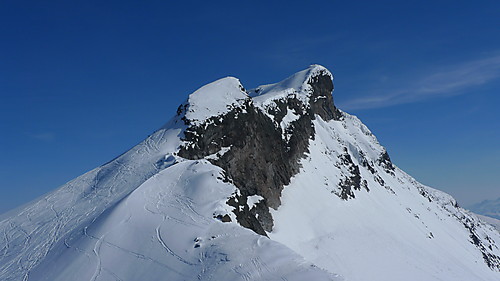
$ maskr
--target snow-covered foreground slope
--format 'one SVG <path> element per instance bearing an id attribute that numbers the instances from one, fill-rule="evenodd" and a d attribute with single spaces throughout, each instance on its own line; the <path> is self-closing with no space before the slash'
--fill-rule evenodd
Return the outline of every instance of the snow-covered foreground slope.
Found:
<path id="1" fill-rule="evenodd" d="M 233 224 L 224 224 L 210 216 L 216 211 L 226 211 L 226 199 L 234 190 L 234 186 L 221 182 L 221 170 L 206 161 L 191 161 L 180 163 L 164 170 L 149 179 L 127 196 L 108 209 L 80 231 L 73 232 L 66 236 L 62 243 L 58 243 L 44 261 L 29 274 L 35 280 L 226 280 L 251 280 L 276 279 L 301 280 L 305 277 L 327 280 L 327 274 L 315 269 L 303 261 L 299 256 L 280 244 Z"/>
<path id="2" fill-rule="evenodd" d="M 106 164 L 79 177 L 37 200 L 0 217 L 0 280 L 94 281 L 99 280 L 446 280 L 500 280 L 500 233 L 459 207 L 449 195 L 422 185 L 393 165 L 386 151 L 367 128 L 356 118 L 337 109 L 331 96 L 333 75 L 317 64 L 278 83 L 264 86 L 247 92 L 236 78 L 224 78 L 204 86 L 189 96 L 169 123 L 129 151 Z"/>
<path id="3" fill-rule="evenodd" d="M 195 161 L 175 158 L 169 151 L 174 151 L 179 130 L 161 130 L 142 144 L 108 164 L 76 179 L 23 210 L 1 222 L 2 243 L 0 280 L 197 280 L 303 280 L 309 278 L 316 280 L 338 280 L 335 276 L 317 268 L 283 245 L 259 235 L 234 223 L 223 223 L 213 216 L 219 213 L 230 214 L 230 207 L 224 203 L 236 189 L 231 183 L 224 183 L 221 169 L 204 160 Z M 146 179 L 145 174 L 153 171 L 158 172 Z M 134 166 L 135 162 L 143 165 Z"/>
<path id="4" fill-rule="evenodd" d="M 20 209 L 9 212 L 1 218 L 0 225 L 1 238 L 0 275 L 0 280 L 27 280 L 32 270 L 39 265 L 54 248 L 64 242 L 67 236 L 73 232 L 83 233 L 85 227 L 89 226 L 102 213 L 111 208 L 150 177 L 159 171 L 162 161 L 169 151 L 175 150 L 180 141 L 177 135 L 181 132 L 181 128 L 173 128 L 169 130 L 162 129 L 129 151 L 110 162 L 87 173 L 69 182 L 56 190 Z"/>

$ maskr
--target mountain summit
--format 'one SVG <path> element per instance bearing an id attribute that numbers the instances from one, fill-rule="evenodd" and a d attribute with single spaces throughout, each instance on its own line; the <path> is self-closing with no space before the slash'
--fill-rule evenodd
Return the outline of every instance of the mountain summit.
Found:
<path id="1" fill-rule="evenodd" d="M 423 185 L 396 167 L 370 130 L 355 117 L 339 110 L 333 103 L 333 76 L 325 67 L 314 65 L 278 83 L 246 90 L 237 78 L 227 77 L 204 86 L 191 94 L 168 123 L 135 147 L 110 162 L 71 181 L 43 197 L 0 218 L 0 280 L 343 280 L 498 280 L 500 276 L 500 233 L 459 206 L 451 196 Z"/>

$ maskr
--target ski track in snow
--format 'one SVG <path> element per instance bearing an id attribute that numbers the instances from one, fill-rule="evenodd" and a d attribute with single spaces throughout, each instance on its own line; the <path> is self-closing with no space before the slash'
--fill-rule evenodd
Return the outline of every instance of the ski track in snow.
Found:
<path id="1" fill-rule="evenodd" d="M 176 279 L 187 280 L 197 279 L 204 280 L 221 280 L 218 276 L 233 269 L 236 276 L 230 275 L 223 280 L 251 280 L 270 279 L 281 280 L 279 272 L 286 272 L 290 270 L 310 271 L 305 265 L 286 262 L 286 269 L 270 269 L 254 250 L 248 253 L 251 263 L 238 268 L 234 263 L 242 264 L 243 260 L 232 261 L 228 256 L 236 257 L 237 245 L 243 242 L 248 243 L 258 236 L 250 231 L 237 227 L 233 224 L 226 225 L 211 217 L 213 212 L 211 205 L 215 197 L 223 203 L 235 188 L 217 180 L 218 168 L 205 161 L 189 161 L 179 165 L 183 167 L 168 173 L 169 177 L 159 174 L 150 178 L 133 191 L 123 195 L 120 200 L 113 200 L 105 196 L 117 196 L 117 193 L 109 193 L 97 187 L 110 176 L 115 182 L 116 176 L 97 171 L 88 178 L 91 191 L 82 195 L 86 203 L 106 198 L 106 209 L 92 206 L 82 215 L 74 217 L 78 213 L 78 206 L 71 206 L 62 211 L 56 196 L 48 196 L 41 201 L 40 206 L 49 212 L 49 224 L 40 224 L 28 232 L 13 221 L 8 222 L 11 228 L 2 228 L 5 245 L 2 252 L 3 257 L 8 256 L 10 252 L 10 242 L 9 229 L 14 229 L 23 235 L 23 248 L 34 253 L 11 260 L 18 263 L 22 280 L 38 280 L 41 271 L 36 267 L 43 258 L 51 258 L 48 253 L 59 243 L 59 251 L 77 254 L 83 258 L 78 263 L 78 268 L 90 270 L 77 275 L 82 281 L 115 280 L 129 280 L 123 270 L 126 266 L 115 267 L 109 257 L 118 255 L 121 259 L 148 266 L 155 272 L 167 272 Z M 134 225 L 139 222 L 146 222 L 146 228 L 138 233 L 145 244 L 143 248 L 116 239 L 120 234 L 134 231 Z M 31 251 L 33 236 L 39 239 L 46 230 L 50 230 L 50 237 L 43 246 L 43 251 Z M 63 231 L 69 223 L 76 221 L 82 226 L 71 232 Z M 193 192 L 194 187 L 207 192 L 205 196 L 193 197 L 185 192 Z M 170 232 L 177 227 L 189 228 L 188 236 Z M 198 233 L 200 246 L 194 247 L 189 232 Z M 66 267 L 65 262 L 71 263 L 71 259 L 63 259 L 55 264 L 56 268 Z M 124 165 L 117 165 L 119 173 L 127 173 Z M 10 276 L 6 270 L 12 266 L 2 267 L 2 276 Z M 159 247 L 150 248 L 147 237 Z M 314 274 L 325 278 L 326 273 L 319 271 Z M 223 228 L 231 226 L 231 234 L 227 233 Z M 291 252 L 287 252 L 289 256 L 299 259 Z M 116 185 L 106 185 L 116 191 Z M 36 217 L 31 211 L 23 213 Z M 73 190 L 74 185 L 69 185 L 69 190 Z M 279 246 L 272 246 L 286 252 Z M 199 257 L 193 259 L 193 253 Z M 256 247 L 263 247 L 260 242 Z M 9 277 L 8 281 L 17 279 Z M 229 238 L 230 246 L 226 246 Z M 191 180 L 195 177 L 201 180 Z"/>
<path id="2" fill-rule="evenodd" d="M 157 236 L 158 241 L 160 244 L 167 252 L 168 253 L 176 258 L 183 263 L 189 265 L 193 266 L 197 264 L 195 264 L 190 262 L 184 259 L 169 248 L 163 239 L 161 235 L 160 228 L 162 226 L 158 226 L 155 230 L 156 230 Z"/>
<path id="3" fill-rule="evenodd" d="M 104 234 L 103 236 L 99 238 L 95 244 L 93 251 L 97 259 L 97 266 L 95 271 L 94 274 L 90 280 L 91 281 L 96 281 L 100 274 L 102 269 L 102 264 L 100 256 L 100 248 L 102 244 L 103 238 L 104 240 Z"/>
<path id="4" fill-rule="evenodd" d="M 134 257 L 139 259 L 148 261 L 165 268 L 172 272 L 176 273 L 180 276 L 188 277 L 188 276 L 179 271 L 176 270 L 172 267 L 162 262 L 145 255 L 137 252 L 132 251 L 109 242 L 104 241 L 105 245 L 115 248 L 121 251 L 125 254 L 130 255 Z"/>
<path id="5" fill-rule="evenodd" d="M 120 278 L 117 274 L 112 271 L 108 269 L 104 268 L 104 271 L 114 277 L 112 278 L 115 278 L 115 281 L 124 281 L 124 280 Z"/>

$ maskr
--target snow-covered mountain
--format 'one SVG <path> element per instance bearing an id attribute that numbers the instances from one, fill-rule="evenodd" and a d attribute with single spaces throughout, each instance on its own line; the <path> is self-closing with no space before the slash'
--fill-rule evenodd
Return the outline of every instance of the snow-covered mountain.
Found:
<path id="1" fill-rule="evenodd" d="M 315 65 L 278 83 L 246 91 L 237 78 L 228 77 L 218 80 L 192 93 L 168 123 L 135 147 L 110 162 L 71 181 L 43 197 L 0 217 L 0 280 L 306 280 L 500 280 L 500 232 L 457 205 L 452 196 L 422 185 L 392 164 L 388 154 L 375 137 L 357 118 L 336 108 L 332 100 L 333 76 L 326 68 Z"/>

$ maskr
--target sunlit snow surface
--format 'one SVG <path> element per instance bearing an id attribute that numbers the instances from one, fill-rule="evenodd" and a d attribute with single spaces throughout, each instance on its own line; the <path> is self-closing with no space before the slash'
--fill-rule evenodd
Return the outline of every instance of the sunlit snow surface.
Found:
<path id="1" fill-rule="evenodd" d="M 185 280 L 341 280 L 334 275 L 319 269 L 283 245 L 259 235 L 234 223 L 223 223 L 212 216 L 217 213 L 231 213 L 225 201 L 235 190 L 234 186 L 221 181 L 221 169 L 204 160 L 197 161 L 178 159 L 165 168 L 163 163 L 179 145 L 178 128 L 159 131 L 130 151 L 108 164 L 76 179 L 22 210 L 12 212 L 0 222 L 2 248 L 0 259 L 0 280 Z"/>
<path id="2" fill-rule="evenodd" d="M 186 118 L 190 120 L 192 124 L 200 125 L 207 119 L 214 116 L 218 116 L 228 112 L 232 109 L 242 104 L 248 97 L 243 87 L 237 78 L 231 77 L 225 77 L 202 87 L 190 95 L 186 104 Z"/>
<path id="3" fill-rule="evenodd" d="M 283 190 L 280 207 L 272 212 L 275 225 L 268 239 L 240 226 L 225 201 L 237 190 L 235 186 L 223 180 L 222 170 L 208 162 L 231 150 L 230 146 L 201 160 L 187 160 L 176 156 L 185 126 L 177 117 L 135 147 L 112 161 L 77 178 L 45 196 L 0 217 L 0 281 L 36 280 L 67 281 L 128 280 L 344 280 L 500 280 L 500 273 L 488 268 L 479 249 L 474 245 L 464 222 L 473 225 L 477 234 L 489 253 L 499 255 L 500 235 L 497 230 L 455 205 L 455 201 L 448 195 L 420 184 L 396 167 L 393 176 L 376 163 L 384 149 L 368 129 L 356 117 L 343 113 L 342 120 L 325 122 L 318 115 L 314 122 L 315 136 L 310 141 L 309 152 L 301 161 L 302 169 Z M 278 83 L 261 87 L 247 95 L 236 78 L 223 78 L 205 86 L 193 93 L 182 107 L 191 124 L 198 125 L 213 117 L 222 118 L 225 113 L 250 101 L 271 118 L 266 109 L 273 106 L 274 101 L 293 96 L 307 104 L 311 89 L 307 82 L 311 76 L 320 73 L 331 75 L 325 68 L 315 65 Z M 339 162 L 339 155 L 349 153 L 369 188 L 354 191 L 355 197 L 346 201 L 338 198 L 339 183 L 350 171 Z M 297 118 L 296 112 L 289 110 L 279 125 L 284 133 Z M 252 207 L 263 199 L 258 195 L 249 197 L 247 204 Z M 224 224 L 216 216 L 228 214 L 233 221 Z M 366 159 L 375 170 L 375 174 L 361 164 Z"/>
<path id="4" fill-rule="evenodd" d="M 307 95 L 312 89 L 308 82 L 309 78 L 317 75 L 323 73 L 333 78 L 332 74 L 325 68 L 319 65 L 312 65 L 312 66 L 289 77 L 278 83 L 263 85 L 251 91 L 250 97 L 251 95 L 254 102 L 258 107 L 264 108 L 270 105 L 273 105 L 273 101 L 278 100 L 291 94 L 296 95 L 297 98 L 307 104 L 309 100 L 309 96 Z"/>

